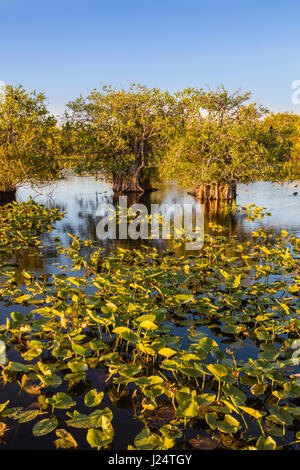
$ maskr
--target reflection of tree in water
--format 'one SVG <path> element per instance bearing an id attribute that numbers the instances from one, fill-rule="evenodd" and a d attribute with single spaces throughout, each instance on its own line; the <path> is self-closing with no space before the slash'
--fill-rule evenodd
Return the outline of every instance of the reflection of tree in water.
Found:
<path id="1" fill-rule="evenodd" d="M 83 239 L 91 239 L 95 241 L 97 240 L 96 231 L 97 222 L 98 222 L 96 214 L 99 205 L 104 204 L 112 203 L 112 197 L 108 194 L 104 194 L 95 192 L 90 198 L 84 197 L 81 195 L 75 196 L 74 200 L 75 204 L 66 205 L 64 209 L 66 213 L 66 217 L 58 224 L 57 231 L 58 234 L 65 234 L 69 233 L 74 236 L 77 236 Z"/>
<path id="2" fill-rule="evenodd" d="M 174 248 L 172 241 L 160 239 L 136 240 L 129 239 L 123 240 L 97 240 L 97 225 L 101 218 L 99 207 L 111 204 L 116 208 L 119 204 L 119 195 L 114 194 L 106 185 L 101 193 L 101 186 L 92 181 L 88 186 L 87 190 L 81 185 L 81 181 L 79 177 L 67 182 L 64 193 L 60 187 L 60 192 L 52 194 L 54 196 L 43 201 L 48 208 L 57 208 L 66 214 L 64 219 L 56 223 L 54 231 L 41 237 L 44 245 L 43 258 L 54 260 L 57 256 L 55 249 L 55 237 L 60 237 L 64 245 L 68 243 L 70 238 L 67 233 L 85 239 L 91 239 L 96 242 L 99 247 L 103 247 L 107 253 L 117 246 L 131 249 L 140 247 L 144 245 L 156 247 L 160 251 L 167 249 L 176 251 L 180 256 L 185 253 L 184 245 Z M 247 240 L 251 238 L 251 232 L 261 226 L 266 232 L 273 233 L 274 237 L 280 233 L 282 227 L 269 225 L 267 219 L 261 222 L 256 220 L 255 224 L 245 221 L 246 215 L 239 212 L 230 211 L 223 204 L 216 201 L 206 201 L 204 205 L 204 234 L 211 233 L 209 223 L 222 226 L 226 235 L 235 235 L 241 240 Z M 187 194 L 186 190 L 179 188 L 173 182 L 158 184 L 158 190 L 141 194 L 137 193 L 127 193 L 127 207 L 137 204 L 143 204 L 151 215 L 151 204 L 164 204 L 168 206 L 177 205 L 191 204 L 196 211 L 200 201 Z M 79 187 L 78 193 L 72 189 Z M 28 259 L 29 266 L 33 261 Z M 191 254 L 197 254 L 194 250 Z M 81 188 L 84 192 L 80 193 Z"/>
<path id="3" fill-rule="evenodd" d="M 46 207 L 50 209 L 59 209 L 59 211 L 64 212 L 66 212 L 68 207 L 66 203 L 54 201 L 48 201 L 50 202 L 46 204 Z"/>
<path id="4" fill-rule="evenodd" d="M 96 235 L 96 219 L 94 215 L 90 214 L 78 214 L 78 221 L 75 223 L 66 221 L 66 222 L 60 224 L 59 228 L 57 228 L 55 235 L 59 237 L 64 236 L 64 238 L 70 234 L 74 236 L 78 236 L 80 238 L 84 240 L 91 239 L 95 241 L 97 240 Z"/>
<path id="5" fill-rule="evenodd" d="M 38 248 L 27 249 L 19 250 L 15 253 L 9 253 L 1 254 L 0 262 L 3 267 L 15 272 L 17 282 L 24 282 L 24 276 L 22 275 L 22 271 L 33 271 L 39 273 L 45 272 L 45 257 Z"/>
<path id="6" fill-rule="evenodd" d="M 112 203 L 112 195 L 106 192 L 104 193 L 95 192 L 94 197 L 95 198 L 88 198 L 81 196 L 76 196 L 74 200 L 78 206 L 81 210 L 82 211 L 89 211 L 93 213 L 95 213 L 99 205 L 103 204 Z"/>
<path id="7" fill-rule="evenodd" d="M 218 201 L 206 201 L 202 203 L 204 206 L 205 220 L 205 224 L 204 228 L 206 233 L 210 233 L 209 223 L 222 226 L 225 231 L 229 236 L 241 234 L 241 230 L 242 228 L 241 224 L 242 218 L 241 214 L 230 211 L 229 207 L 223 204 Z"/>
<path id="8" fill-rule="evenodd" d="M 283 227 L 276 225 L 266 224 L 268 215 L 263 221 L 259 221 L 257 218 L 254 220 L 255 224 L 249 220 L 249 216 L 244 212 L 237 210 L 236 212 L 234 209 L 230 210 L 230 206 L 222 204 L 218 201 L 207 201 L 204 203 L 205 211 L 205 233 L 210 233 L 209 223 L 217 224 L 223 227 L 227 236 L 237 236 L 238 239 L 242 241 L 250 240 L 252 237 L 252 231 L 256 231 L 260 228 L 265 232 L 274 236 L 279 236 Z"/>

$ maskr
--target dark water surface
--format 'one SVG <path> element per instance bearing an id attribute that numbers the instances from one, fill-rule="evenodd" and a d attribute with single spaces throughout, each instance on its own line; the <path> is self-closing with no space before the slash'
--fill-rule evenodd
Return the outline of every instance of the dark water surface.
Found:
<path id="1" fill-rule="evenodd" d="M 69 233 L 87 239 L 97 240 L 96 230 L 103 204 L 116 202 L 111 187 L 108 183 L 89 177 L 68 176 L 65 180 L 45 189 L 40 194 L 28 188 L 20 188 L 17 192 L 17 200 L 26 201 L 31 195 L 36 200 L 50 208 L 58 208 L 66 213 L 65 218 L 57 223 L 54 230 L 42 238 L 45 247 L 41 256 L 21 256 L 13 260 L 21 272 L 24 268 L 40 272 L 57 272 L 53 263 L 64 263 L 65 259 L 57 254 L 55 247 L 55 238 L 59 237 L 65 247 L 70 241 Z M 264 207 L 273 214 L 250 223 L 241 213 L 230 213 L 214 203 L 205 206 L 205 232 L 210 222 L 222 225 L 228 234 L 235 234 L 241 239 L 250 238 L 252 231 L 261 228 L 276 235 L 283 229 L 300 238 L 300 182 L 283 184 L 259 183 L 238 186 L 237 205 L 244 205 L 253 202 L 258 206 Z M 105 383 L 106 375 L 99 369 L 89 371 L 87 378 L 89 382 L 87 389 L 77 389 L 78 411 L 86 412 L 83 403 L 83 394 L 90 388 L 107 391 L 102 405 L 111 407 L 114 415 L 113 423 L 115 430 L 114 449 L 125 449 L 143 427 L 142 423 L 135 418 L 131 403 L 126 400 L 117 402 L 113 400 L 114 390 Z M 179 204 L 193 204 L 196 208 L 199 203 L 192 197 L 172 183 L 159 184 L 157 191 L 139 197 L 129 196 L 128 204 L 142 203 L 149 207 L 152 203 Z M 32 436 L 32 422 L 16 426 L 6 437 L 6 444 L 0 444 L 0 449 L 54 449 L 52 434 L 37 439 Z M 16 384 L 12 383 L 0 388 L 0 403 L 9 399 L 12 406 L 23 406 L 29 409 L 35 406 L 36 396 L 23 393 L 19 394 Z M 118 244 L 135 247 L 147 243 L 161 249 L 170 248 L 170 242 L 166 240 L 134 241 L 104 241 L 98 240 L 99 246 L 103 246 L 108 251 Z M 89 448 L 85 438 L 85 432 L 72 428 L 71 431 L 78 443 L 79 449 Z M 250 346 L 239 353 L 241 358 L 249 356 L 256 357 L 256 349 Z M 1 306 L 0 321 L 4 323 L 5 317 L 11 313 L 12 307 Z M 178 325 L 174 329 L 175 334 L 184 338 L 187 329 Z M 13 351 L 9 353 L 9 360 L 18 360 L 17 354 Z M 19 311 L 27 312 L 29 308 L 18 307 Z M 195 437 L 197 431 L 191 431 L 190 437 Z M 208 334 L 213 337 L 212 331 L 206 328 Z M 177 254 L 185 254 L 182 247 Z M 57 391 L 67 391 L 60 387 Z"/>

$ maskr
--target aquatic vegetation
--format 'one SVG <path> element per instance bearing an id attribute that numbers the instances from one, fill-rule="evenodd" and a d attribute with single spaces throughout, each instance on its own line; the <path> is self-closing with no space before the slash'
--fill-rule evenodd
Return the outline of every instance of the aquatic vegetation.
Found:
<path id="1" fill-rule="evenodd" d="M 82 256 L 82 249 L 93 244 L 74 237 L 67 248 L 60 247 L 60 251 L 70 259 L 71 269 L 61 266 L 58 274 L 24 273 L 24 287 L 16 286 L 14 272 L 5 271 L 6 279 L 0 290 L 0 300 L 11 307 L 12 312 L 0 329 L 0 339 L 5 345 L 7 358 L 1 362 L 1 387 L 14 386 L 21 395 L 33 395 L 35 408 L 19 407 L 7 400 L 0 405 L 0 428 L 3 442 L 15 426 L 33 421 L 32 432 L 36 439 L 49 434 L 56 448 L 76 448 L 79 444 L 73 434 L 83 437 L 90 447 L 100 449 L 111 446 L 118 431 L 117 414 L 118 403 L 125 399 L 134 412 L 133 420 L 140 422 L 140 432 L 127 443 L 128 449 L 161 449 L 182 448 L 281 449 L 299 445 L 300 437 L 298 431 L 300 412 L 299 350 L 300 344 L 299 296 L 300 290 L 299 260 L 300 240 L 283 231 L 278 239 L 262 231 L 256 232 L 253 241 L 240 242 L 234 237 L 225 239 L 219 226 L 214 226 L 215 236 L 208 235 L 200 255 L 177 257 L 171 252 L 161 253 L 148 247 L 137 250 L 118 248 L 106 257 L 101 249 L 94 248 L 88 258 Z M 20 313 L 20 306 L 26 307 L 26 313 Z M 95 375 L 100 381 L 93 382 Z"/>
<path id="2" fill-rule="evenodd" d="M 56 221 L 62 219 L 64 214 L 57 209 L 48 209 L 43 205 L 39 204 L 31 198 L 26 202 L 13 202 L 0 207 L 0 252 L 5 252 L 16 251 L 24 248 L 40 246 L 41 242 L 39 238 L 42 233 L 48 232 L 53 229 L 52 224 Z"/>
<path id="3" fill-rule="evenodd" d="M 221 207 L 228 213 L 240 213 L 244 215 L 245 216 L 245 220 L 249 220 L 252 222 L 256 220 L 257 219 L 261 220 L 262 219 L 266 216 L 271 216 L 272 214 L 271 212 L 267 211 L 265 207 L 258 206 L 253 202 L 247 205 L 242 206 L 238 205 L 233 201 L 231 204 L 222 202 Z"/>
<path id="4" fill-rule="evenodd" d="M 256 218 L 261 219 L 265 216 L 269 216 L 273 215 L 270 212 L 266 211 L 266 208 L 260 206 L 256 206 L 256 204 L 252 202 L 250 205 L 246 205 L 241 207 L 241 211 L 242 211 L 249 216 L 245 219 L 248 220 L 254 221 Z"/>

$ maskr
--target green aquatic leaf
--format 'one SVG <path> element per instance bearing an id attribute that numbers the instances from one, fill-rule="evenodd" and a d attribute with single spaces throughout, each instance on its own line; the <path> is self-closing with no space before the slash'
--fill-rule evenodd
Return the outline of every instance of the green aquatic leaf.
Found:
<path id="1" fill-rule="evenodd" d="M 262 417 L 266 415 L 266 412 L 265 412 L 248 407 L 242 406 L 239 405 L 239 408 L 246 413 L 253 417 L 257 419 L 261 419 Z"/>
<path id="2" fill-rule="evenodd" d="M 84 401 L 86 406 L 88 407 L 92 407 L 100 405 L 103 399 L 104 395 L 104 393 L 103 392 L 99 392 L 95 389 L 91 389 L 85 396 Z"/>
<path id="3" fill-rule="evenodd" d="M 165 389 L 163 386 L 159 385 L 154 385 L 149 388 L 146 388 L 146 386 L 143 390 L 143 394 L 148 398 L 154 399 L 164 394 L 165 393 Z"/>
<path id="4" fill-rule="evenodd" d="M 54 430 L 58 425 L 58 421 L 56 417 L 45 419 L 44 419 L 36 423 L 33 427 L 32 432 L 35 437 L 40 437 L 48 434 Z"/>
<path id="5" fill-rule="evenodd" d="M 176 395 L 176 399 L 178 403 L 178 407 L 176 411 L 176 416 L 180 417 L 191 418 L 192 418 L 198 415 L 199 411 L 199 406 L 197 402 L 196 396 L 190 393 L 189 389 L 182 388 Z"/>
<path id="6" fill-rule="evenodd" d="M 148 330 L 154 330 L 158 329 L 158 325 L 157 325 L 153 322 L 149 320 L 145 320 L 141 322 L 140 321 L 139 327 Z"/>
<path id="7" fill-rule="evenodd" d="M 203 376 L 203 372 L 195 368 L 189 367 L 181 367 L 180 370 L 182 373 L 190 377 L 201 377 Z"/>
<path id="8" fill-rule="evenodd" d="M 87 441 L 93 449 L 94 448 L 100 449 L 103 447 L 107 446 L 111 441 L 111 436 L 107 435 L 105 432 L 101 431 L 98 429 L 89 429 L 87 433 Z"/>
<path id="9" fill-rule="evenodd" d="M 238 420 L 231 415 L 229 414 L 225 414 L 224 418 L 221 422 L 217 418 L 217 414 L 215 413 L 207 413 L 205 416 L 206 421 L 213 430 L 217 429 L 222 432 L 225 433 L 233 433 L 237 432 L 240 427 L 240 424 Z"/>
<path id="10" fill-rule="evenodd" d="M 126 341 L 127 341 L 134 344 L 138 342 L 140 339 L 139 335 L 133 331 L 126 327 L 118 327 L 113 329 L 113 333 L 115 333 L 119 336 Z"/>
<path id="11" fill-rule="evenodd" d="M 27 410 L 20 413 L 17 418 L 19 423 L 25 423 L 30 421 L 34 419 L 41 413 L 40 410 Z"/>
<path id="12" fill-rule="evenodd" d="M 50 398 L 46 398 L 46 403 L 51 405 L 55 408 L 64 409 L 68 409 L 76 405 L 76 402 L 67 394 L 63 392 L 59 392 L 55 395 L 54 395 Z"/>
<path id="13" fill-rule="evenodd" d="M 262 436 L 260 436 L 256 443 L 256 448 L 259 450 L 275 450 L 276 448 L 276 443 L 274 439 L 270 436 L 267 436 L 266 438 Z"/>
<path id="14" fill-rule="evenodd" d="M 194 300 L 194 296 L 190 294 L 179 294 L 175 296 L 176 300 L 177 300 L 181 303 L 185 304 L 193 301 Z"/>
<path id="15" fill-rule="evenodd" d="M 6 408 L 10 401 L 8 399 L 6 402 L 2 403 L 0 403 L 0 413 L 2 413 L 5 409 Z"/>
<path id="16" fill-rule="evenodd" d="M 195 399 L 197 402 L 199 406 L 206 406 L 210 405 L 215 401 L 216 397 L 216 395 L 211 393 L 203 393 L 203 394 L 196 396 Z"/>
<path id="17" fill-rule="evenodd" d="M 252 386 L 250 390 L 253 395 L 263 395 L 265 393 L 267 386 L 266 384 L 261 384 L 257 383 Z"/>
<path id="18" fill-rule="evenodd" d="M 128 377 L 131 377 L 137 374 L 142 370 L 142 366 L 140 365 L 133 364 L 129 364 L 125 366 L 123 366 L 119 369 L 119 373 Z"/>
<path id="19" fill-rule="evenodd" d="M 55 432 L 58 437 L 59 438 L 54 441 L 56 448 L 67 449 L 73 448 L 77 448 L 78 446 L 76 441 L 72 435 L 67 431 L 63 429 L 57 429 Z"/>
<path id="20" fill-rule="evenodd" d="M 84 357 L 88 356 L 91 354 L 91 350 L 89 344 L 85 345 L 81 345 L 73 343 L 72 344 L 72 348 L 75 353 L 80 355 Z"/>
<path id="21" fill-rule="evenodd" d="M 174 350 L 170 348 L 166 347 L 165 347 L 161 349 L 157 352 L 161 355 L 168 358 L 173 356 L 177 354 L 178 353 Z"/>
<path id="22" fill-rule="evenodd" d="M 47 375 L 37 374 L 37 376 L 40 380 L 45 386 L 50 386 L 55 388 L 60 386 L 62 383 L 62 379 L 59 375 L 55 374 Z"/>
<path id="23" fill-rule="evenodd" d="M 110 422 L 113 417 L 111 410 L 107 407 L 102 410 L 96 410 L 88 415 L 82 414 L 75 410 L 71 413 L 66 413 L 71 419 L 65 422 L 67 425 L 72 427 L 79 428 L 94 428 L 101 427 L 103 421 L 102 419 L 104 415 Z"/>
<path id="24" fill-rule="evenodd" d="M 26 365 L 18 362 L 12 361 L 10 361 L 6 368 L 8 370 L 14 372 L 21 372 L 25 373 L 29 371 L 29 367 Z"/>
<path id="25" fill-rule="evenodd" d="M 160 384 L 164 382 L 164 380 L 162 377 L 158 376 L 149 376 L 147 377 L 140 377 L 135 380 L 135 382 L 136 384 L 141 386 L 145 385 L 146 386 L 151 385 L 155 385 Z"/>
<path id="26" fill-rule="evenodd" d="M 207 367 L 207 369 L 211 372 L 219 379 L 225 377 L 228 373 L 228 371 L 226 367 L 220 364 L 209 364 Z"/>
<path id="27" fill-rule="evenodd" d="M 274 405 L 270 407 L 270 412 L 273 414 L 268 416 L 268 419 L 277 422 L 287 425 L 291 425 L 293 421 L 293 416 L 287 411 L 284 408 L 277 405 Z"/>
<path id="28" fill-rule="evenodd" d="M 200 339 L 198 344 L 201 349 L 208 353 L 215 352 L 219 350 L 219 347 L 216 341 L 209 337 L 204 337 Z"/>
<path id="29" fill-rule="evenodd" d="M 146 427 L 135 437 L 134 444 L 136 449 L 141 450 L 153 450 L 158 448 L 161 444 L 161 438 L 157 434 L 150 432 L 150 430 Z"/>
<path id="30" fill-rule="evenodd" d="M 107 302 L 106 304 L 101 307 L 102 312 L 106 314 L 111 313 L 115 313 L 117 311 L 117 307 L 114 303 L 110 302 Z"/>
<path id="31" fill-rule="evenodd" d="M 76 428 L 81 428 L 85 429 L 90 428 L 93 422 L 93 421 L 90 417 L 90 416 L 82 414 L 75 410 L 73 413 L 68 416 L 72 418 L 66 422 L 67 425 Z"/>
<path id="32" fill-rule="evenodd" d="M 219 269 L 220 272 L 225 279 L 225 280 L 229 280 L 231 276 L 229 276 L 231 275 L 224 270 L 223 269 Z"/>
<path id="33" fill-rule="evenodd" d="M 240 286 L 241 280 L 242 275 L 240 274 L 236 276 L 235 275 L 233 283 L 233 287 L 236 288 Z"/>

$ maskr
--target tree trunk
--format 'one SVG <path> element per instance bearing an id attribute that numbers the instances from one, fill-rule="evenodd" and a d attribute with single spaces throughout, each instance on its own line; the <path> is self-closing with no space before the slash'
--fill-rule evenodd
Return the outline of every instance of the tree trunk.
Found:
<path id="1" fill-rule="evenodd" d="M 124 175 L 116 174 L 118 175 L 113 175 L 113 192 L 123 192 L 142 193 L 146 191 L 153 190 L 152 186 L 149 179 L 143 177 L 143 179 L 136 175 L 132 176 Z"/>
<path id="2" fill-rule="evenodd" d="M 228 184 L 223 185 L 216 183 L 209 183 L 211 184 L 205 183 L 200 185 L 188 193 L 202 201 L 209 200 L 235 200 L 237 193 L 236 185 L 236 181 L 232 181 Z"/>
<path id="3" fill-rule="evenodd" d="M 0 194 L 3 193 L 5 193 L 16 192 L 17 188 L 18 187 L 14 184 L 6 181 L 0 181 Z"/>

